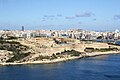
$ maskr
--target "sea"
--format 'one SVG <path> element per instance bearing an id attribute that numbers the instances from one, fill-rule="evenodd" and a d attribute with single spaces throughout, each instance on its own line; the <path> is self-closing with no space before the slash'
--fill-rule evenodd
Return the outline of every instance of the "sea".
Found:
<path id="1" fill-rule="evenodd" d="M 51 64 L 32 64 L 28 65 L 4 66 L 0 66 L 0 80 L 120 80 L 120 54 L 114 54 L 110 55 L 105 55 L 93 57 L 84 58 L 76 60 L 72 60 L 64 62 L 62 62 Z"/>

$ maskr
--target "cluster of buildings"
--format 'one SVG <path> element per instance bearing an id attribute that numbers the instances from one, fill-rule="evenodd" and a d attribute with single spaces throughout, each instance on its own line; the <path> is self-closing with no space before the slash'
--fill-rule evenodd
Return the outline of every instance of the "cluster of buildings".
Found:
<path id="1" fill-rule="evenodd" d="M 38 37 L 57 37 L 72 38 L 82 40 L 94 40 L 98 39 L 107 40 L 116 40 L 120 39 L 120 33 L 118 29 L 117 29 L 113 32 L 102 32 L 90 31 L 78 29 L 66 30 L 24 30 L 24 27 L 22 27 L 22 30 L 0 30 L 0 38 L 3 37 L 1 38 L 6 38 L 10 36 L 16 37 L 18 38 L 22 38 L 26 39 Z"/>

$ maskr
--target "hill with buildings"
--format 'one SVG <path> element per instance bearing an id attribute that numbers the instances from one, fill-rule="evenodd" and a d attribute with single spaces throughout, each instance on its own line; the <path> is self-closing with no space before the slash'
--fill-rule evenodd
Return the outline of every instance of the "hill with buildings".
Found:
<path id="1" fill-rule="evenodd" d="M 45 31 L 41 30 L 43 31 L 1 31 L 0 46 L 0 64 L 14 64 L 39 63 L 49 63 L 54 62 L 65 61 L 71 59 L 81 58 L 82 57 L 94 55 L 98 55 L 112 53 L 119 53 L 120 47 L 120 46 L 115 45 L 114 42 L 97 42 L 96 39 L 97 38 L 104 40 L 104 38 L 103 33 L 106 34 L 103 32 L 104 33 L 96 32 L 82 31 L 82 34 L 81 31 L 82 30 L 64 31 Z M 106 40 L 119 40 L 119 36 L 115 39 L 114 35 L 113 34 L 111 39 L 109 34 L 109 38 L 107 35 L 107 39 L 105 38 Z M 119 34 L 120 33 L 118 32 L 115 34 Z M 101 36 L 97 34 L 102 34 Z M 87 35 L 89 34 L 90 36 Z M 110 34 L 112 34 L 111 32 Z M 79 35 L 83 35 L 81 36 Z M 83 36 L 84 35 L 84 38 Z M 88 54 L 89 53 L 91 54 Z M 99 54 L 96 54 L 97 53 Z"/>

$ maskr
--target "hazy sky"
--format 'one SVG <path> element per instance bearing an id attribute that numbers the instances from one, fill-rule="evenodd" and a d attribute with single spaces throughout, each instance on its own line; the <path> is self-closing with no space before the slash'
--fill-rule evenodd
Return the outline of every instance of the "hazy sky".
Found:
<path id="1" fill-rule="evenodd" d="M 79 29 L 96 30 L 100 31 L 103 30 L 109 30 L 120 29 L 120 0 L 0 0 L 0 29 L 21 29 L 22 24 L 27 29 L 71 29 L 75 28 Z"/>

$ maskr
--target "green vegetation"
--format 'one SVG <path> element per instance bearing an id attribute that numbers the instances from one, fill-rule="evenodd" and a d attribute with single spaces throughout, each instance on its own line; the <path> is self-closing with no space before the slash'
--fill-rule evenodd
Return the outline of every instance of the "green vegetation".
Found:
<path id="1" fill-rule="evenodd" d="M 3 40 L 5 38 L 1 37 L 0 36 L 0 40 Z"/>
<path id="2" fill-rule="evenodd" d="M 115 51 L 119 49 L 115 48 L 102 48 L 100 49 L 96 49 L 93 51 L 98 52 L 102 52 L 111 51 Z"/>
<path id="3" fill-rule="evenodd" d="M 68 54 L 72 56 L 80 56 L 81 53 L 74 50 L 70 50 L 72 51 L 68 51 Z"/>
<path id="4" fill-rule="evenodd" d="M 88 47 L 87 47 L 83 50 L 86 52 L 94 52 L 94 48 Z"/>
<path id="5" fill-rule="evenodd" d="M 23 59 L 23 58 L 28 56 L 30 53 L 17 53 L 19 54 L 14 54 L 14 56 L 10 59 L 5 62 L 12 62 L 17 61 Z"/>
<path id="6" fill-rule="evenodd" d="M 12 41 L 7 41 L 3 40 L 5 41 L 1 40 L 0 41 L 0 50 L 5 50 L 14 52 L 13 53 L 13 57 L 6 62 L 12 62 L 17 61 L 24 58 L 25 57 L 26 57 L 31 53 L 27 52 L 29 53 L 24 53 L 24 51 L 25 51 L 30 48 L 26 46 L 19 43 L 20 42 Z"/>
<path id="7" fill-rule="evenodd" d="M 35 61 L 38 60 L 49 59 L 50 60 L 57 59 L 57 57 L 54 53 L 52 56 L 45 56 L 41 55 L 38 57 L 36 57 Z"/>
<path id="8" fill-rule="evenodd" d="M 0 44 L 6 44 L 4 43 L 15 44 L 21 44 L 19 42 L 13 41 L 12 41 L 0 40 Z"/>
<path id="9" fill-rule="evenodd" d="M 65 51 L 60 53 L 61 55 L 65 55 L 76 56 L 80 56 L 81 53 L 74 50 L 65 50 Z M 57 54 L 59 55 L 58 52 Z"/>
<path id="10" fill-rule="evenodd" d="M 64 58 L 66 56 L 80 56 L 81 53 L 78 52 L 74 50 L 65 50 L 65 51 L 60 53 L 52 54 L 52 56 L 44 56 L 40 55 L 39 57 L 36 57 L 35 61 L 38 60 L 48 59 L 51 60 L 59 58 L 57 57 Z"/>
<path id="11" fill-rule="evenodd" d="M 97 39 L 102 39 L 103 37 L 102 36 L 98 36 Z"/>
<path id="12" fill-rule="evenodd" d="M 49 58 L 52 59 L 57 59 L 57 56 L 55 54 L 51 54 L 53 55 Z"/>
<path id="13" fill-rule="evenodd" d="M 113 51 L 117 51 L 119 49 L 114 47 L 113 48 L 109 47 L 110 48 L 99 48 L 101 49 L 95 48 L 96 49 L 92 48 L 85 48 L 85 50 L 83 51 L 88 52 L 102 52 Z"/>
<path id="14" fill-rule="evenodd" d="M 10 36 L 8 36 L 7 40 L 18 39 L 18 37 Z"/>
<path id="15" fill-rule="evenodd" d="M 112 43 L 108 43 L 108 45 L 111 45 L 120 46 L 119 44 Z"/>
<path id="16" fill-rule="evenodd" d="M 14 41 L 0 41 L 0 50 L 4 50 L 13 51 L 14 53 L 18 53 L 18 52 L 27 50 L 28 48 L 28 47 L 23 45 L 18 42 Z"/>
<path id="17" fill-rule="evenodd" d="M 45 56 L 39 55 L 39 57 L 36 57 L 35 61 L 38 60 L 49 59 L 50 59 L 50 56 Z"/>
<path id="18" fill-rule="evenodd" d="M 12 36 L 8 36 L 5 38 L 1 36 L 0 39 L 1 40 L 12 40 L 20 38 L 18 37 Z"/>
<path id="19" fill-rule="evenodd" d="M 7 41 L 3 40 L 5 41 L 1 40 L 0 41 L 0 50 L 5 50 L 14 52 L 13 53 L 13 57 L 6 61 L 7 62 L 12 62 L 21 60 L 26 57 L 30 55 L 31 53 L 30 52 L 26 53 L 24 52 L 30 48 L 26 46 L 19 43 L 20 42 L 12 41 Z M 35 58 L 34 61 L 47 59 L 51 60 L 59 58 L 57 57 L 63 58 L 69 56 L 79 56 L 80 54 L 80 53 L 74 50 L 64 50 L 63 52 L 59 53 L 53 54 L 50 56 L 44 56 L 40 55 L 40 56 Z"/>

